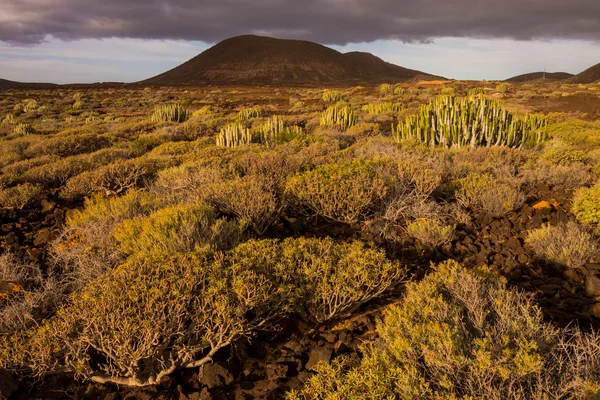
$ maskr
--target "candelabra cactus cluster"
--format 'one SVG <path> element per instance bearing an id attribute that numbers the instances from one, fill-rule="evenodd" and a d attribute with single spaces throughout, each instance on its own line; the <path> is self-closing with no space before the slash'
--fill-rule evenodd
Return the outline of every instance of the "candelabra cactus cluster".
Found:
<path id="1" fill-rule="evenodd" d="M 329 107 L 324 111 L 322 113 L 320 120 L 320 125 L 326 127 L 335 127 L 340 130 L 343 131 L 351 127 L 357 122 L 358 118 L 352 108 L 345 106 L 334 105 Z"/>
<path id="2" fill-rule="evenodd" d="M 247 108 L 243 109 L 238 112 L 238 119 L 241 120 L 247 120 L 260 117 L 261 113 L 261 109 L 254 107 L 250 108 Z"/>
<path id="3" fill-rule="evenodd" d="M 15 125 L 13 133 L 16 135 L 27 135 L 35 133 L 31 125 L 27 123 L 17 123 L 19 124 Z"/>
<path id="4" fill-rule="evenodd" d="M 249 128 L 245 127 L 242 123 L 238 122 L 234 122 L 227 125 L 221 129 L 219 134 L 217 135 L 216 142 L 217 146 L 230 147 L 236 147 L 249 144 L 252 142 L 253 136 Z"/>
<path id="5" fill-rule="evenodd" d="M 322 98 L 324 102 L 336 102 L 342 100 L 343 96 L 343 94 L 339 91 L 333 91 L 327 90 L 323 93 Z"/>
<path id="6" fill-rule="evenodd" d="M 391 112 L 396 112 L 401 111 L 402 107 L 401 103 L 385 102 L 380 103 L 370 104 L 363 105 L 362 110 L 370 114 L 381 114 Z"/>
<path id="7" fill-rule="evenodd" d="M 454 96 L 440 96 L 429 104 L 423 106 L 418 114 L 407 117 L 404 122 L 399 122 L 397 126 L 392 125 L 392 133 L 397 142 L 405 140 L 414 140 L 427 143 L 432 146 L 457 147 L 472 146 L 495 146 L 518 147 L 538 144 L 547 139 L 547 119 L 543 116 L 531 114 L 521 115 L 507 111 L 498 101 L 486 99 L 482 96 L 472 96 L 458 99 Z"/>
<path id="8" fill-rule="evenodd" d="M 263 123 L 253 130 L 247 127 L 241 122 L 232 123 L 224 127 L 217 136 L 216 144 L 219 146 L 232 147 L 236 147 L 253 143 L 257 143 L 272 146 L 299 136 L 303 133 L 302 128 L 296 125 L 292 126 L 285 126 L 282 116 L 272 116 Z"/>
<path id="9" fill-rule="evenodd" d="M 187 120 L 190 116 L 190 112 L 184 108 L 180 105 L 176 104 L 169 104 L 155 107 L 154 111 L 151 118 L 152 122 L 158 123 L 161 122 L 183 122 Z"/>

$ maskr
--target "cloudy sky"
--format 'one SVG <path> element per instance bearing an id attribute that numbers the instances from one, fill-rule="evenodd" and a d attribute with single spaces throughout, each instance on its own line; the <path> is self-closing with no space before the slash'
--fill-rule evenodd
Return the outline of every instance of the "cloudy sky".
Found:
<path id="1" fill-rule="evenodd" d="M 457 79 L 502 79 L 522 73 L 544 70 L 577 73 L 600 61 L 600 1 L 594 0 L 253 0 L 0 0 L 0 78 L 22 81 L 81 82 L 117 81 L 135 81 L 150 77 L 182 63 L 222 39 L 242 34 L 252 34 L 317 41 L 344 52 L 354 50 L 367 51 L 395 64 Z"/>

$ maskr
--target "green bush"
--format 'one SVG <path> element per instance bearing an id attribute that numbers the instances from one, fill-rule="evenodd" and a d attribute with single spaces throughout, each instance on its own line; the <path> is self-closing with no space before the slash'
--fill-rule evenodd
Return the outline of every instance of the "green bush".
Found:
<path id="1" fill-rule="evenodd" d="M 595 185 L 590 188 L 583 188 L 577 191 L 575 194 L 571 211 L 575 214 L 577 220 L 583 223 L 588 223 L 597 225 L 597 231 L 600 235 L 600 180 Z"/>
<path id="2" fill-rule="evenodd" d="M 318 214 L 330 219 L 350 223 L 355 223 L 363 219 L 376 208 L 379 202 L 386 196 L 391 178 L 387 177 L 382 173 L 384 164 L 372 161 L 354 160 L 349 162 L 323 165 L 311 171 L 305 172 L 292 177 L 287 181 L 286 192 L 302 205 L 306 206 Z"/>
<path id="3" fill-rule="evenodd" d="M 369 300 L 378 296 L 399 282 L 406 275 L 406 270 L 397 263 L 387 260 L 384 252 L 367 246 L 357 241 L 349 243 L 336 242 L 329 238 L 322 239 L 292 238 L 281 241 L 273 240 L 251 240 L 237 247 L 228 254 L 227 259 L 233 269 L 242 269 L 250 275 L 243 279 L 261 285 L 271 285 L 294 306 L 295 311 L 306 319 L 321 323 L 350 313 Z"/>
<path id="4" fill-rule="evenodd" d="M 454 236 L 455 227 L 450 225 L 445 225 L 436 220 L 426 219 L 419 219 L 407 225 L 406 230 L 408 235 L 416 239 L 423 245 L 435 249 L 451 242 Z"/>
<path id="5" fill-rule="evenodd" d="M 477 210 L 482 211 L 492 216 L 501 216 L 522 206 L 525 201 L 525 196 L 520 189 L 518 182 L 507 183 L 503 182 L 489 174 L 472 173 L 457 181 L 458 187 L 455 196 L 458 202 L 464 206 Z"/>
<path id="6" fill-rule="evenodd" d="M 122 252 L 128 255 L 150 252 L 156 250 L 164 252 L 187 252 L 192 251 L 197 247 L 202 247 L 206 245 L 210 245 L 217 249 L 222 249 L 231 247 L 240 241 L 243 227 L 236 223 L 217 218 L 213 210 L 208 207 L 200 205 L 179 205 L 158 210 L 147 216 L 137 217 L 124 221 L 114 229 L 114 236 Z"/>
<path id="7" fill-rule="evenodd" d="M 263 288 L 238 280 L 236 276 L 213 261 L 210 251 L 201 250 L 193 253 L 173 255 L 156 253 L 140 254 L 130 258 L 109 275 L 92 281 L 52 318 L 38 328 L 24 334 L 0 339 L 0 368 L 30 368 L 37 377 L 56 371 L 73 371 L 77 376 L 99 383 L 111 382 L 122 385 L 142 386 L 160 383 L 163 378 L 179 369 L 197 367 L 211 361 L 215 353 L 238 338 L 251 333 L 255 327 L 268 328 L 266 316 L 278 309 L 270 302 L 272 294 Z M 233 290 L 234 282 L 239 293 Z"/>
<path id="8" fill-rule="evenodd" d="M 488 269 L 468 271 L 452 260 L 437 266 L 434 272 L 420 282 L 409 283 L 405 297 L 399 304 L 389 307 L 378 327 L 379 339 L 362 347 L 364 358 L 359 362 L 343 357 L 336 358 L 331 364 L 322 363 L 317 367 L 318 374 L 309 380 L 303 389 L 288 394 L 289 400 L 310 399 L 444 399 L 473 398 L 506 399 L 591 398 L 600 395 L 600 388 L 594 382 L 600 374 L 600 358 L 597 354 L 598 335 L 560 333 L 557 329 L 544 322 L 541 310 L 524 294 L 508 291 L 504 282 Z"/>

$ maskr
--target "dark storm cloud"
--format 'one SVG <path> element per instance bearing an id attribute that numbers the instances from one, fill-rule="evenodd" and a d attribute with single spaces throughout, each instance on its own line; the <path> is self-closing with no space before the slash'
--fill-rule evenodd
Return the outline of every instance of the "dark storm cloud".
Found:
<path id="1" fill-rule="evenodd" d="M 23 45 L 39 43 L 48 35 L 65 40 L 116 37 L 199 40 L 211 43 L 232 36 L 251 33 L 310 40 L 328 44 L 345 44 L 349 42 L 367 42 L 379 39 L 397 39 L 405 41 L 426 41 L 440 36 L 473 37 L 504 37 L 520 39 L 554 38 L 600 40 L 600 0 L 345 0 L 86 0 L 0 0 L 0 41 Z"/>

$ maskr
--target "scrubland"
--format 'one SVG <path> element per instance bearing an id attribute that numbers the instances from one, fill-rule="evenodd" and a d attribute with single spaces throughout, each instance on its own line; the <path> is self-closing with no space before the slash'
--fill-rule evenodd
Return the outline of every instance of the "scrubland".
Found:
<path id="1" fill-rule="evenodd" d="M 26 387 L 43 387 L 43 381 L 61 373 L 82 385 L 117 384 L 122 389 L 155 385 L 173 391 L 186 368 L 201 375 L 204 368 L 236 358 L 244 368 L 230 368 L 231 379 L 211 387 L 176 389 L 187 393 L 226 393 L 226 398 L 279 396 L 293 399 L 472 398 L 596 399 L 600 396 L 600 228 L 600 120 L 600 85 L 506 84 L 458 82 L 420 83 L 344 88 L 88 87 L 45 90 L 5 90 L 0 96 L 0 371 Z M 281 349 L 264 338 L 293 337 L 305 347 L 276 365 L 300 364 L 284 374 L 252 372 L 270 385 L 244 385 L 249 357 L 243 343 L 264 341 L 268 351 Z M 343 325 L 369 314 L 369 330 L 353 331 Z M 311 353 L 324 347 L 328 356 L 313 364 Z M 322 338 L 334 334 L 333 344 Z"/>

